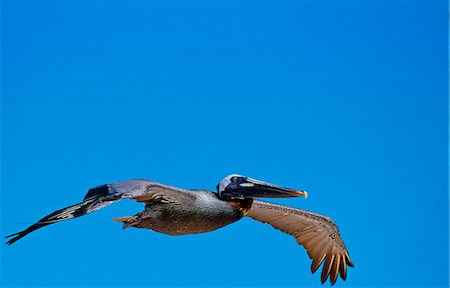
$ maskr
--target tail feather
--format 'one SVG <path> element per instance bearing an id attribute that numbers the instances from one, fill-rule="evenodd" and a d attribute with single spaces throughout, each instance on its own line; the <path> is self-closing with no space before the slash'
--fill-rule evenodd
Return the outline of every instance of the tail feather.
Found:
<path id="1" fill-rule="evenodd" d="M 114 221 L 123 223 L 123 227 L 121 228 L 125 229 L 131 226 L 135 226 L 134 225 L 136 222 L 137 217 L 135 216 L 122 216 L 124 217 L 113 218 Z"/>
<path id="2" fill-rule="evenodd" d="M 130 219 L 135 218 L 134 216 L 125 216 L 121 217 L 113 218 L 113 221 L 120 222 L 124 223 L 129 222 Z"/>

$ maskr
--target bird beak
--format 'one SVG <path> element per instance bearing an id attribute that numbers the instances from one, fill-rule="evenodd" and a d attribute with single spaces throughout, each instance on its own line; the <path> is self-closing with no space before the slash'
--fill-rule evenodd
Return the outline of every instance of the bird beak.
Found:
<path id="1" fill-rule="evenodd" d="M 296 190 L 275 185 L 265 182 L 257 180 L 250 178 L 245 178 L 245 180 L 238 183 L 221 192 L 221 197 L 240 198 L 256 198 L 260 197 L 265 198 L 275 198 L 302 197 L 307 198 L 307 191 Z"/>

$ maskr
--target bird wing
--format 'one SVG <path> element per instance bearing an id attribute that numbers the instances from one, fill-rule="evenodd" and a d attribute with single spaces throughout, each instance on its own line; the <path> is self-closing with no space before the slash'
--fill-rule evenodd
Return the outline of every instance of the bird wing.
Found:
<path id="1" fill-rule="evenodd" d="M 84 198 L 82 202 L 53 212 L 40 220 L 23 231 L 6 236 L 5 238 L 13 237 L 6 244 L 10 245 L 32 232 L 45 226 L 55 223 L 79 217 L 90 213 L 105 207 L 113 203 L 123 199 L 131 199 L 148 204 L 155 202 L 174 203 L 186 197 L 192 198 L 193 194 L 188 190 L 178 188 L 147 180 L 129 180 L 120 182 L 98 186 L 90 189 Z"/>
<path id="2" fill-rule="evenodd" d="M 322 269 L 321 278 L 323 284 L 329 276 L 332 284 L 336 282 L 338 275 L 344 280 L 346 279 L 346 270 L 347 266 L 354 267 L 344 243 L 337 227 L 331 218 L 321 215 L 306 211 L 258 200 L 255 199 L 251 207 L 246 216 L 264 223 L 269 224 L 277 229 L 294 236 L 299 244 L 304 246 L 309 256 L 313 261 L 311 267 L 312 274 L 316 271 L 324 260 L 325 262 Z"/>

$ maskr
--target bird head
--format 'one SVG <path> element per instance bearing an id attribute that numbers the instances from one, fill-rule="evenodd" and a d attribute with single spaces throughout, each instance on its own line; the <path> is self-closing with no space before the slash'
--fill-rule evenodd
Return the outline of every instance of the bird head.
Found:
<path id="1" fill-rule="evenodd" d="M 217 191 L 220 197 L 227 200 L 235 199 L 256 198 L 260 197 L 267 198 L 279 198 L 296 197 L 301 196 L 307 198 L 307 191 L 296 190 L 279 186 L 240 175 L 234 174 L 224 177 L 217 186 Z"/>

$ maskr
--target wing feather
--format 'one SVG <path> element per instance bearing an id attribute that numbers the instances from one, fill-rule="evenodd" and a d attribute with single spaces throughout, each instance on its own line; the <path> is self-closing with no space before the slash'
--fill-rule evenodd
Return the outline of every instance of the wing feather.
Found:
<path id="1" fill-rule="evenodd" d="M 324 260 L 326 256 L 324 253 L 320 258 L 313 258 L 313 261 L 311 267 L 311 272 L 314 274 L 320 266 Z"/>
<path id="2" fill-rule="evenodd" d="M 336 282 L 338 275 L 345 281 L 347 274 L 347 265 L 353 268 L 353 264 L 350 258 L 347 249 L 334 222 L 328 217 L 307 211 L 271 203 L 255 199 L 251 207 L 246 216 L 261 222 L 269 224 L 275 228 L 291 235 L 295 237 L 298 243 L 304 247 L 312 261 L 311 268 L 311 272 L 315 273 L 323 262 L 321 281 L 324 282 L 330 277 L 330 281 L 332 285 Z"/>
<path id="3" fill-rule="evenodd" d="M 331 267 L 334 260 L 335 255 L 329 254 L 328 253 L 325 259 L 324 267 L 322 269 L 321 278 L 321 282 L 324 283 L 327 279 L 330 273 Z"/>
<path id="4" fill-rule="evenodd" d="M 345 282 L 346 279 L 346 275 L 347 275 L 346 271 L 347 265 L 345 258 L 346 260 L 346 257 L 342 256 L 341 264 L 339 268 L 339 273 L 341 277 Z"/>
<path id="5" fill-rule="evenodd" d="M 339 267 L 340 263 L 341 255 L 338 254 L 335 258 L 333 264 L 332 269 L 331 267 L 330 278 L 330 282 L 333 284 L 335 284 L 337 280 L 339 271 Z"/>
<path id="6" fill-rule="evenodd" d="M 123 199 L 134 199 L 139 202 L 143 202 L 147 204 L 157 201 L 166 203 L 169 202 L 173 203 L 187 197 L 192 199 L 194 196 L 191 191 L 169 186 L 148 180 L 129 180 L 98 186 L 90 189 L 84 198 L 82 202 L 56 211 L 44 217 L 37 222 L 26 229 L 20 232 L 9 235 L 5 238 L 13 237 L 8 240 L 6 244 L 10 245 L 17 241 L 28 234 L 36 230 L 51 224 L 79 217 L 90 213 L 105 207 L 113 203 Z"/>

